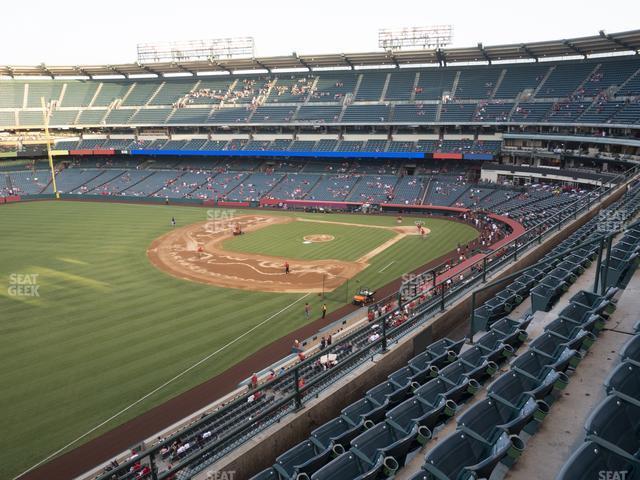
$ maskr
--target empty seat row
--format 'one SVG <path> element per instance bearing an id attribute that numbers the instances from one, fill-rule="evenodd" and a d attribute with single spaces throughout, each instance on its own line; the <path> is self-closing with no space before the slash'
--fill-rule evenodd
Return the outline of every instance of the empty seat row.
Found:
<path id="1" fill-rule="evenodd" d="M 487 398 L 471 407 L 458 419 L 456 432 L 446 437 L 427 454 L 421 471 L 412 479 L 451 480 L 465 478 L 489 478 L 498 464 L 510 467 L 522 453 L 525 447 L 521 432 L 531 435 L 535 434 L 539 425 L 549 412 L 552 405 L 569 381 L 568 371 L 577 367 L 591 342 L 575 344 L 545 332 L 528 344 L 530 348 L 511 362 L 510 370 L 496 379 L 487 389 Z M 580 292 L 571 299 L 570 304 L 579 302 L 600 312 L 610 311 L 611 299 L 604 296 L 593 297 L 586 292 Z M 501 327 L 506 323 L 495 323 Z"/>
<path id="2" fill-rule="evenodd" d="M 623 237 L 612 250 L 609 262 L 601 265 L 601 273 L 607 287 L 616 286 L 626 284 L 635 271 L 640 261 L 640 222 L 636 222 L 627 228 Z"/>
<path id="3" fill-rule="evenodd" d="M 595 407 L 587 419 L 584 426 L 586 434 L 585 441 L 571 456 L 564 465 L 558 475 L 557 480 L 571 480 L 577 478 L 596 478 L 604 472 L 609 472 L 609 478 L 617 478 L 636 480 L 640 478 L 640 333 L 640 323 L 636 326 L 635 333 L 620 351 L 621 363 L 609 374 L 604 384 L 607 397 Z"/>
<path id="4" fill-rule="evenodd" d="M 552 270 L 531 290 L 532 308 L 534 312 L 538 310 L 549 311 L 558 298 L 577 278 L 597 255 L 598 245 L 595 243 L 575 249 L 580 244 L 590 240 L 596 240 L 598 236 L 603 237 L 605 232 L 602 227 L 602 218 L 620 218 L 620 226 L 632 210 L 634 213 L 639 207 L 640 195 L 637 190 L 629 193 L 621 202 L 612 205 L 579 229 L 552 251 L 549 255 L 566 252 L 567 256 L 561 261 L 556 261 Z M 640 245 L 640 224 L 629 225 L 629 231 L 613 251 L 607 275 L 606 287 L 617 285 L 618 281 L 626 274 L 633 271 Z M 602 275 L 605 275 L 606 265 L 602 265 Z"/>

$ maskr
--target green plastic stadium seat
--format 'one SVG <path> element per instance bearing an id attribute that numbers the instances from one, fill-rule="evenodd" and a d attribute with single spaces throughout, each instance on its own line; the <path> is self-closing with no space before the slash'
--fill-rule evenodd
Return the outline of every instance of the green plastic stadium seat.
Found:
<path id="1" fill-rule="evenodd" d="M 585 424 L 588 439 L 620 455 L 635 459 L 640 459 L 640 412 L 640 405 L 636 405 L 612 394 L 596 407 L 587 420 Z"/>
<path id="2" fill-rule="evenodd" d="M 309 440 L 304 441 L 288 450 L 277 458 L 273 468 L 279 472 L 282 478 L 295 480 L 298 474 L 303 473 L 310 475 L 330 461 L 332 452 L 331 448 L 318 446 L 318 444 Z"/>
<path id="3" fill-rule="evenodd" d="M 602 478 L 602 472 L 625 472 L 624 477 L 625 480 L 640 480 L 640 461 L 631 461 L 608 450 L 593 442 L 585 442 L 579 448 L 569 459 L 564 465 L 555 480 L 597 479 Z"/>
<path id="4" fill-rule="evenodd" d="M 512 444 L 517 444 L 519 448 L 524 448 L 522 443 L 518 437 L 510 438 L 505 432 L 493 443 L 488 443 L 483 440 L 463 431 L 457 431 L 442 440 L 427 454 L 423 468 L 426 471 L 433 474 L 435 478 L 459 479 L 464 478 L 489 478 L 494 469 L 506 456 Z"/>
<path id="5" fill-rule="evenodd" d="M 640 405 L 640 366 L 630 362 L 623 362 L 611 372 L 604 382 L 605 388 L 608 394 L 614 394 L 636 405 Z"/>
<path id="6" fill-rule="evenodd" d="M 380 458 L 392 457 L 397 463 L 399 467 L 404 466 L 407 455 L 409 451 L 417 446 L 414 442 L 418 434 L 418 426 L 416 425 L 408 432 L 403 429 L 396 427 L 392 422 L 384 421 L 367 430 L 351 441 L 351 451 L 359 456 L 363 456 L 373 464 Z"/>
<path id="7" fill-rule="evenodd" d="M 378 462 L 373 464 L 358 456 L 354 453 L 349 451 L 341 455 L 316 472 L 311 476 L 311 480 L 372 480 L 378 477 L 383 468 L 383 460 L 381 457 Z"/>

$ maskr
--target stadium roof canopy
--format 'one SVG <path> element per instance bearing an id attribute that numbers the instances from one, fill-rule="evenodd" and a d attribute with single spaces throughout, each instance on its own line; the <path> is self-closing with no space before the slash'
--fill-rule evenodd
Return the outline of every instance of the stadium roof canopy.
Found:
<path id="1" fill-rule="evenodd" d="M 318 69 L 372 67 L 394 67 L 431 64 L 443 65 L 453 63 L 509 61 L 582 56 L 586 57 L 594 55 L 624 52 L 634 52 L 638 55 L 640 48 L 640 30 L 607 34 L 601 30 L 598 35 L 568 39 L 516 44 L 489 46 L 478 45 L 474 47 L 463 48 L 429 49 L 408 51 L 310 55 L 297 55 L 269 57 L 181 62 L 172 62 L 143 64 L 135 63 L 111 65 L 61 66 L 0 66 L 0 76 L 16 77 L 25 76 L 43 76 L 53 78 L 71 76 L 79 76 L 92 78 L 96 76 L 122 76 L 184 74 L 196 75 L 201 73 L 222 72 L 232 73 L 237 71 L 299 69 L 313 70 Z"/>

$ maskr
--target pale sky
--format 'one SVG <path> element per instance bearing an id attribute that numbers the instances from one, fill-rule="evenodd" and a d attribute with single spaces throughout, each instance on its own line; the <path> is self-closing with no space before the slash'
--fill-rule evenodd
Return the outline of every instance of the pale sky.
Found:
<path id="1" fill-rule="evenodd" d="M 136 60 L 136 44 L 143 42 L 220 38 L 232 36 L 254 36 L 257 56 L 324 53 L 377 51 L 377 29 L 450 24 L 454 26 L 454 47 L 469 47 L 481 42 L 485 45 L 526 42 L 594 35 L 601 29 L 609 33 L 640 28 L 640 0 L 538 0 L 533 2 L 485 0 L 432 1 L 426 0 L 359 1 L 339 0 L 259 0 L 191 0 L 187 1 L 111 0 L 104 2 L 72 0 L 52 0 L 8 1 L 0 2 L 0 65 L 72 65 L 132 62 Z"/>

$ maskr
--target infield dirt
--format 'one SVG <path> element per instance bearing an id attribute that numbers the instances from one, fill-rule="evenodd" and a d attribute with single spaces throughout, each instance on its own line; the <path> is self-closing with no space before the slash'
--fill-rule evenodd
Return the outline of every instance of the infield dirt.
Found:
<path id="1" fill-rule="evenodd" d="M 317 221 L 320 223 L 335 223 L 344 225 L 392 230 L 397 234 L 391 239 L 354 261 L 326 260 L 286 260 L 282 258 L 252 253 L 229 252 L 222 247 L 223 242 L 234 235 L 234 230 L 238 228 L 245 234 L 274 225 L 302 220 L 294 217 L 259 215 L 244 215 L 227 222 L 202 222 L 175 229 L 153 241 L 147 252 L 150 261 L 159 269 L 179 278 L 221 287 L 257 291 L 291 293 L 331 291 L 366 268 L 369 260 L 406 236 L 418 233 L 414 227 L 389 227 Z M 285 260 L 290 263 L 290 273 L 285 274 L 284 269 Z"/>

